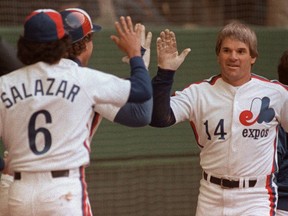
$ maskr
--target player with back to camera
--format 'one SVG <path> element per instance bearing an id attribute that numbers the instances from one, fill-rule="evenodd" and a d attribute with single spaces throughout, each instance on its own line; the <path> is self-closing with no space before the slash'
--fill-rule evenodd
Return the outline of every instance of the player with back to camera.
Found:
<path id="1" fill-rule="evenodd" d="M 14 181 L 10 187 L 9 194 L 9 207 L 10 215 L 38 216 L 65 215 L 92 215 L 88 196 L 84 170 L 89 163 L 90 143 L 90 133 L 94 130 L 93 117 L 95 112 L 101 113 L 97 107 L 106 104 L 111 104 L 117 107 L 123 107 L 127 102 L 134 103 L 141 103 L 151 99 L 152 91 L 149 75 L 140 53 L 141 44 L 140 39 L 141 30 L 138 25 L 134 27 L 130 17 L 120 17 L 120 21 L 114 24 L 118 35 L 111 36 L 116 45 L 129 56 L 132 73 L 129 79 L 123 79 L 110 74 L 84 67 L 78 67 L 76 63 L 66 58 L 68 48 L 71 44 L 71 40 L 65 32 L 61 15 L 57 11 L 50 9 L 41 9 L 32 12 L 26 17 L 24 25 L 24 34 L 18 39 L 18 57 L 27 66 L 1 77 L 0 82 L 1 105 L 0 112 L 0 133 L 3 143 L 9 154 L 8 160 L 9 168 L 14 174 Z"/>
<path id="2" fill-rule="evenodd" d="M 196 214 L 198 216 L 242 216 L 246 215 L 261 216 L 276 215 L 277 188 L 275 181 L 275 175 L 277 164 L 276 152 L 277 144 L 277 129 L 280 121 L 284 131 L 288 132 L 288 97 L 287 90 L 281 85 L 256 75 L 251 72 L 258 55 L 256 34 L 251 28 L 239 22 L 230 22 L 220 30 L 216 43 L 216 50 L 217 60 L 220 66 L 220 74 L 199 82 L 193 83 L 181 91 L 176 91 L 174 96 L 170 96 L 171 89 L 175 72 L 182 63 L 191 49 L 185 49 L 179 56 L 174 32 L 167 30 L 161 32 L 157 40 L 158 72 L 152 81 L 153 91 L 153 109 L 151 126 L 158 127 L 167 127 L 185 121 L 189 122 L 193 130 L 198 145 L 200 149 L 200 165 L 203 171 L 203 175 L 200 184 Z"/>
<path id="3" fill-rule="evenodd" d="M 78 8 L 70 8 L 60 12 L 63 17 L 64 26 L 67 30 L 68 34 L 72 36 L 72 46 L 69 50 L 70 56 L 67 57 L 77 62 L 78 66 L 87 66 L 93 50 L 92 34 L 101 30 L 101 26 L 92 24 L 90 16 L 83 10 Z M 104 104 L 101 109 L 106 116 L 112 119 L 109 120 L 131 127 L 139 127 L 147 125 L 151 121 L 152 107 L 152 98 L 142 103 L 127 103 L 122 107 L 116 107 L 110 104 Z M 0 216 L 8 216 L 8 189 L 13 180 L 13 177 L 4 171 L 1 177 L 1 183 L 0 188 L 1 192 L 0 209 Z M 150 46 L 152 37 L 152 33 L 148 31 L 147 38 L 145 36 L 145 26 L 141 24 L 141 42 L 143 46 L 144 55 L 143 57 L 145 65 L 148 68 L 150 60 Z M 94 118 L 95 119 L 94 132 L 96 132 L 96 130 L 101 121 L 102 117 L 96 112 Z M 91 140 L 94 134 L 94 133 L 91 133 Z M 9 152 L 5 152 L 6 156 Z M 15 55 L 15 60 L 16 59 L 16 52 Z"/>
<path id="4" fill-rule="evenodd" d="M 80 66 L 87 66 L 91 57 L 94 45 L 93 44 L 93 36 L 94 32 L 99 32 L 102 27 L 98 25 L 92 23 L 89 14 L 85 11 L 79 8 L 69 8 L 60 12 L 63 19 L 65 29 L 72 38 L 72 45 L 68 53 L 68 57 L 74 61 Z M 95 118 L 98 118 L 97 124 L 99 125 L 101 121 L 102 117 L 104 117 L 110 121 L 119 123 L 126 126 L 135 127 L 144 126 L 149 124 L 151 120 L 152 110 L 152 97 L 150 99 L 142 103 L 127 103 L 122 107 L 117 107 L 110 104 L 103 104 L 99 110 L 101 109 L 102 113 L 100 117 L 98 113 L 95 113 Z M 141 39 L 144 63 L 148 70 L 150 59 L 150 46 L 152 37 L 152 33 L 148 31 L 147 37 L 145 37 L 145 26 L 141 24 Z"/>
<path id="5" fill-rule="evenodd" d="M 286 134 L 282 127 L 279 127 L 279 144 L 277 149 L 278 151 L 278 158 L 279 170 L 277 174 L 278 197 L 278 200 L 276 216 L 287 216 L 288 214 L 288 155 L 287 132 Z M 280 58 L 277 70 L 278 74 L 278 80 L 283 84 L 288 85 L 288 50 L 287 50 L 285 51 L 284 51 Z"/>

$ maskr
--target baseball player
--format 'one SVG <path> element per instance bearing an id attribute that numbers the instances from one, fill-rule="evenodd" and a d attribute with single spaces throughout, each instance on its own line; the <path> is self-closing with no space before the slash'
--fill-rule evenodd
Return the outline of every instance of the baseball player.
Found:
<path id="1" fill-rule="evenodd" d="M 279 170 L 277 174 L 278 197 L 277 211 L 276 215 L 279 216 L 287 216 L 288 214 L 288 155 L 287 132 L 286 134 L 282 127 L 279 127 L 279 144 L 277 149 L 278 155 Z M 288 85 L 288 50 L 286 50 L 282 55 L 279 62 L 278 67 L 278 78 L 280 82 L 286 85 Z"/>
<path id="2" fill-rule="evenodd" d="M 102 27 L 96 24 L 93 24 L 90 17 L 88 13 L 82 9 L 78 8 L 69 8 L 60 12 L 63 19 L 65 30 L 68 32 L 72 39 L 72 45 L 69 50 L 69 54 L 68 58 L 72 59 L 74 61 L 80 66 L 86 67 L 88 65 L 93 49 L 93 33 L 100 31 Z M 98 125 L 100 124 L 102 117 L 104 117 L 109 120 L 126 126 L 135 127 L 145 126 L 150 123 L 151 119 L 152 109 L 152 98 L 142 103 L 127 103 L 122 107 L 117 107 L 110 104 L 104 104 L 99 106 L 98 110 L 102 109 L 101 110 L 102 116 L 95 112 L 95 118 L 97 115 L 98 121 Z M 145 31 L 145 26 L 141 24 L 141 37 L 142 53 L 144 62 L 147 69 L 148 69 L 150 61 L 150 46 L 152 37 L 152 33 L 149 31 L 146 38 Z M 126 62 L 130 60 L 125 59 Z M 96 130 L 99 127 L 95 127 Z"/>
<path id="3" fill-rule="evenodd" d="M 277 168 L 277 155 L 276 157 L 278 126 L 280 122 L 284 130 L 288 132 L 288 97 L 287 90 L 281 85 L 259 76 L 252 74 L 251 70 L 258 56 L 257 45 L 257 38 L 255 32 L 247 26 L 239 22 L 231 22 L 222 28 L 218 35 L 216 50 L 217 60 L 220 66 L 221 73 L 201 82 L 192 83 L 182 91 L 176 91 L 174 96 L 169 96 L 175 72 L 184 60 L 191 49 L 186 49 L 179 55 L 178 53 L 175 34 L 168 29 L 162 32 L 157 40 L 158 70 L 157 75 L 152 79 L 153 93 L 153 111 L 151 125 L 155 127 L 165 127 L 185 121 L 189 121 L 200 149 L 200 164 L 203 170 L 203 176 L 201 180 L 196 213 L 197 216 L 262 216 L 275 215 L 277 202 L 277 187 L 274 181 Z"/>
<path id="4" fill-rule="evenodd" d="M 9 153 L 9 167 L 14 174 L 14 180 L 9 191 L 9 207 L 10 215 L 42 215 L 92 215 L 87 192 L 84 170 L 89 163 L 90 141 L 90 135 L 97 123 L 97 119 L 93 118 L 95 112 L 102 114 L 97 107 L 103 104 L 112 104 L 118 107 L 124 106 L 127 102 L 134 103 L 143 103 L 151 98 L 152 90 L 149 75 L 140 53 L 141 44 L 140 39 L 141 30 L 138 25 L 134 27 L 130 17 L 120 17 L 120 21 L 115 23 L 115 27 L 118 34 L 110 36 L 117 46 L 127 54 L 130 59 L 131 71 L 131 77 L 125 80 L 103 72 L 78 66 L 75 62 L 65 58 L 67 49 L 71 42 L 65 31 L 60 13 L 51 9 L 35 10 L 25 18 L 24 33 L 18 40 L 18 55 L 21 61 L 27 66 L 1 77 L 0 82 L 1 105 L 0 112 L 0 135 L 5 147 Z"/>
<path id="5" fill-rule="evenodd" d="M 76 62 L 80 66 L 87 66 L 93 50 L 85 47 L 91 47 L 92 39 L 92 34 L 101 30 L 101 26 L 93 24 L 89 15 L 84 10 L 77 8 L 71 8 L 61 12 L 63 16 L 64 26 L 72 39 L 72 46 L 70 49 L 70 58 Z M 128 103 L 121 107 L 116 107 L 110 104 L 102 105 L 104 113 L 109 116 L 111 121 L 114 121 L 123 125 L 134 127 L 138 127 L 147 125 L 151 121 L 152 105 L 152 98 L 143 103 Z M 13 181 L 13 177 L 7 173 L 2 173 L 1 178 L 0 189 L 1 193 L 0 208 L 0 216 L 8 216 L 8 191 L 9 187 Z M 148 31 L 147 38 L 145 36 L 145 26 L 141 24 L 141 42 L 143 46 L 142 51 L 144 52 L 142 57 L 143 57 L 145 65 L 148 70 L 150 59 L 150 46 L 152 37 L 152 33 Z M 91 134 L 91 140 L 103 117 L 96 112 L 94 118 L 98 119 L 97 123 L 94 127 L 94 130 Z M 129 60 L 126 55 L 125 62 L 129 64 Z M 16 51 L 15 54 L 10 56 L 16 58 Z M 5 154 L 8 154 L 7 150 Z"/>
<path id="6" fill-rule="evenodd" d="M 6 74 L 23 66 L 23 65 L 17 57 L 17 50 L 9 43 L 4 39 L 1 36 L 0 39 L 0 74 L 1 76 Z"/>

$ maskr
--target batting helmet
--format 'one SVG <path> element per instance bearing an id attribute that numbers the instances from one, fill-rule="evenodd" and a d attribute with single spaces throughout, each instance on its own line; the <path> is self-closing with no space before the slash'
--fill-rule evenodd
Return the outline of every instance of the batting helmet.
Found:
<path id="1" fill-rule="evenodd" d="M 87 12 L 81 9 L 77 8 L 69 8 L 62 11 L 60 13 L 62 16 L 64 27 L 67 32 L 71 37 L 72 38 L 72 42 L 74 43 L 80 40 L 90 33 L 94 32 L 98 32 L 103 28 L 99 25 L 93 24 L 90 17 Z"/>

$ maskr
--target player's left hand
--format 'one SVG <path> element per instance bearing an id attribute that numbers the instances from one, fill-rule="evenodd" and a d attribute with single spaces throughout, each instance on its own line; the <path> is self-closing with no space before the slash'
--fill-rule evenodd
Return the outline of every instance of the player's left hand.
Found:
<path id="1" fill-rule="evenodd" d="M 144 25 L 140 24 L 141 34 L 141 47 L 145 49 L 144 55 L 142 57 L 144 61 L 144 63 L 147 69 L 149 68 L 150 62 L 151 48 L 150 50 L 152 37 L 152 32 L 148 32 L 146 35 L 146 30 Z M 130 60 L 127 55 L 122 58 L 122 62 L 127 63 L 129 64 L 129 60 Z"/>
<path id="2" fill-rule="evenodd" d="M 180 55 L 178 53 L 177 46 L 176 37 L 174 32 L 169 30 L 170 29 L 166 29 L 166 30 L 161 32 L 159 37 L 157 39 L 157 53 L 158 67 L 164 69 L 176 71 L 183 62 L 191 50 L 192 49 L 188 48 L 184 49 Z"/>

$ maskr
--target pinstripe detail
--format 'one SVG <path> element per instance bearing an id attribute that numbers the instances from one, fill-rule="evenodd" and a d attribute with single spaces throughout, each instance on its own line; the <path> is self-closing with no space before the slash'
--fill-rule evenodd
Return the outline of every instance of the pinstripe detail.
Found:
<path id="1" fill-rule="evenodd" d="M 99 123 L 100 114 L 96 112 L 95 111 L 94 116 L 92 122 L 92 126 L 90 131 L 90 135 L 91 137 L 94 133 L 95 127 L 96 129 Z"/>
<path id="2" fill-rule="evenodd" d="M 267 176 L 266 183 L 266 189 L 268 190 L 270 205 L 270 211 L 269 215 L 271 216 L 275 216 L 276 214 L 276 207 L 277 197 L 276 199 L 277 192 L 275 187 L 273 187 L 273 185 L 274 175 L 269 175 L 271 176 Z M 275 137 L 274 144 L 274 155 L 272 168 L 271 173 L 275 173 L 276 171 L 277 165 L 278 167 L 276 160 L 277 141 L 277 140 Z M 278 135 L 278 129 L 276 126 L 276 132 Z"/>
<path id="3" fill-rule="evenodd" d="M 87 187 L 87 185 L 85 179 L 85 169 L 84 167 L 80 167 L 79 169 L 80 174 L 80 178 L 82 189 L 82 215 L 85 216 L 91 216 L 93 215 L 92 212 L 88 196 Z"/>
<path id="4" fill-rule="evenodd" d="M 273 182 L 273 178 L 275 178 L 271 175 L 269 176 L 267 176 L 266 183 L 266 189 L 268 190 L 270 205 L 270 211 L 269 215 L 271 216 L 275 216 L 276 214 L 276 196 L 277 190 L 276 192 L 275 187 L 272 186 Z"/>
<path id="5" fill-rule="evenodd" d="M 199 144 L 199 136 L 196 129 L 195 125 L 192 120 L 191 122 L 190 120 L 190 126 L 191 126 L 194 133 L 195 138 L 197 143 L 199 147 L 203 148 L 203 146 Z"/>

